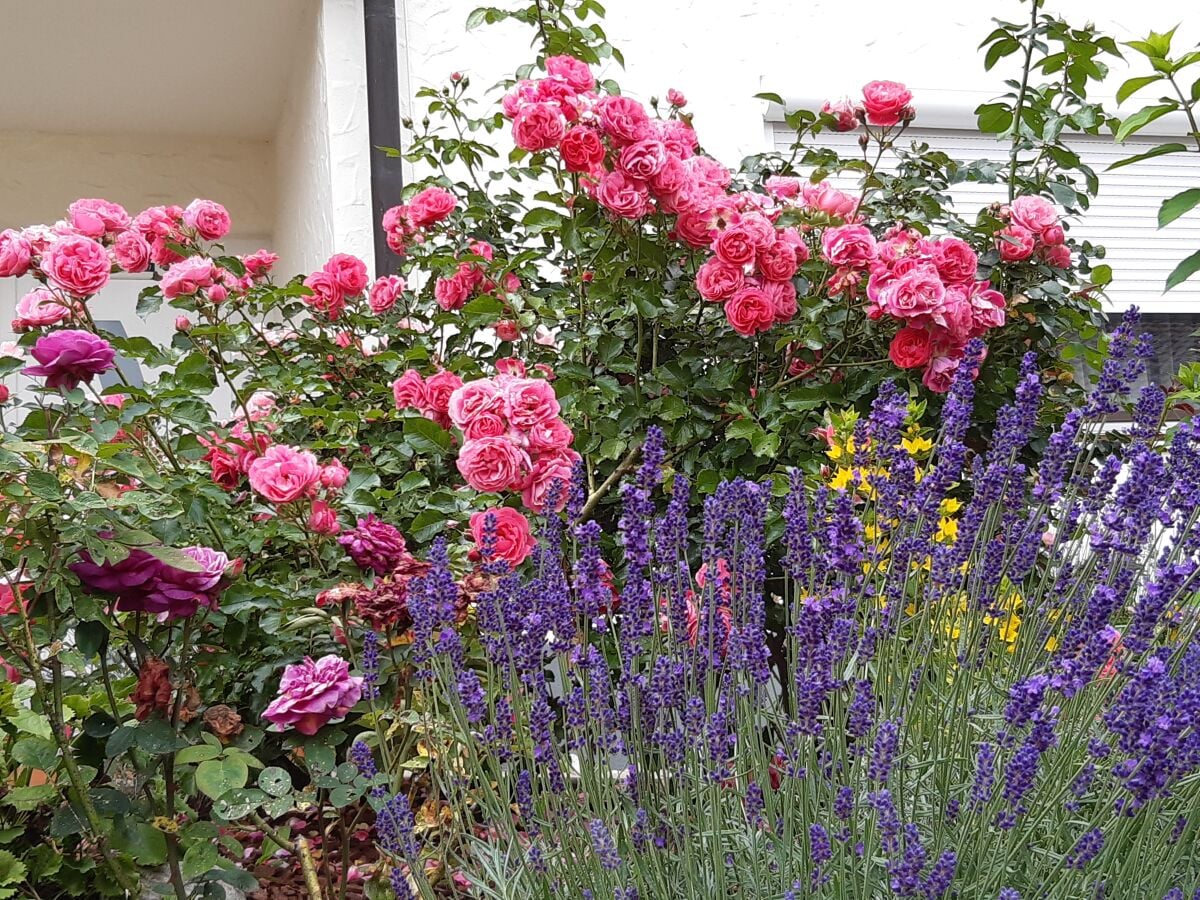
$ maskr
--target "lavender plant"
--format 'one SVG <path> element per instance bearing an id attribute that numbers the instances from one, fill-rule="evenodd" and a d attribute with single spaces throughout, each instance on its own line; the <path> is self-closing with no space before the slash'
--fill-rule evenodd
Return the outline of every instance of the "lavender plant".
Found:
<path id="1" fill-rule="evenodd" d="M 812 489 L 797 471 L 780 487 L 734 479 L 706 499 L 700 526 L 689 523 L 689 484 L 680 474 L 664 485 L 662 432 L 648 431 L 640 468 L 622 490 L 620 591 L 612 589 L 597 522 L 576 521 L 583 487 L 574 485 L 564 516 L 548 518 L 530 576 L 512 575 L 501 561 L 485 564 L 493 583 L 477 600 L 480 648 L 466 647 L 455 627 L 455 589 L 444 547 L 410 593 L 420 725 L 431 763 L 427 773 L 376 788 L 377 830 L 398 897 L 434 897 L 438 879 L 451 870 L 478 897 L 662 898 L 669 897 L 1183 898 L 1200 888 L 1200 659 L 1195 598 L 1200 532 L 1200 428 L 1189 421 L 1164 429 L 1164 394 L 1152 386 L 1130 397 L 1147 352 L 1133 311 L 1114 334 L 1102 377 L 1085 404 L 1065 417 L 1032 470 L 1020 461 L 1037 419 L 1042 387 L 1032 355 L 1024 362 L 1014 400 L 1000 412 L 992 447 L 976 456 L 965 443 L 981 346 L 973 343 L 949 394 L 934 455 L 920 464 L 901 447 L 908 396 L 885 384 L 854 444 L 857 484 L 846 490 Z M 354 760 L 376 785 L 375 758 L 396 759 L 382 729 L 355 745 Z M 419 831 L 413 808 L 448 804 L 459 829 Z M 934 540 L 946 498 L 963 501 L 955 540 Z M 768 612 L 786 617 L 786 653 L 771 656 L 765 635 Z M 1115 441 L 1100 426 L 1126 404 L 1133 407 L 1133 424 Z M 787 575 L 777 591 L 766 576 L 777 567 Z M 781 515 L 781 537 L 767 537 Z"/>

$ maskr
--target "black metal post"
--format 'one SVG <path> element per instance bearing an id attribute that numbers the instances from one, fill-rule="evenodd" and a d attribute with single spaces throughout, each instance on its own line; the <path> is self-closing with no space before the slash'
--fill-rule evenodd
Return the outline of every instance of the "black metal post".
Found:
<path id="1" fill-rule="evenodd" d="M 398 204 L 403 186 L 401 158 L 387 156 L 379 147 L 401 148 L 401 120 L 399 102 L 398 51 L 396 43 L 396 0 L 363 0 L 370 150 L 370 172 L 376 276 L 399 272 L 400 258 L 388 248 L 382 225 L 383 214 L 390 207 Z"/>

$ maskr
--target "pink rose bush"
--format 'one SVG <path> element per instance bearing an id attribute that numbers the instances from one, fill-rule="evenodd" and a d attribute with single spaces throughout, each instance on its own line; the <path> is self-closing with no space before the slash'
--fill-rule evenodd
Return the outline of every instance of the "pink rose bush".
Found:
<path id="1" fill-rule="evenodd" d="M 1023 262 L 1036 257 L 1049 266 L 1059 269 L 1069 268 L 1071 261 L 1071 251 L 1065 244 L 1065 233 L 1060 223 L 1058 211 L 1051 203 L 1042 197 L 1025 195 L 1015 198 L 1007 209 L 1007 225 L 996 232 L 995 242 L 1002 261 L 1009 263 Z"/>
<path id="2" fill-rule="evenodd" d="M 286 666 L 280 682 L 278 695 L 267 707 L 262 716 L 271 723 L 277 731 L 295 730 L 304 735 L 314 735 L 326 724 L 343 719 L 363 695 L 363 677 L 350 675 L 348 662 L 335 655 L 326 655 L 315 662 L 307 656 L 301 663 Z"/>

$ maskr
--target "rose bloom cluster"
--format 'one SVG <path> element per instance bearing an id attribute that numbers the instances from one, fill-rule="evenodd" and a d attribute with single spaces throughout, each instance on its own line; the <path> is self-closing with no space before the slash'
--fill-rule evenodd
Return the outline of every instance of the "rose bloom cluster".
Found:
<path id="1" fill-rule="evenodd" d="M 382 223 L 388 245 L 395 253 L 403 255 L 410 243 L 424 243 L 428 229 L 449 217 L 458 204 L 454 194 L 442 187 L 434 185 L 422 189 L 406 203 L 388 209 L 383 216 Z"/>
<path id="2" fill-rule="evenodd" d="M 890 344 L 889 356 L 897 366 L 907 369 L 923 368 L 923 384 L 937 392 L 947 391 L 967 341 L 1005 323 L 1005 299 L 984 280 L 977 280 L 978 258 L 970 246 L 954 237 L 932 239 L 899 225 L 892 228 L 878 242 L 866 225 L 849 224 L 826 229 L 821 238 L 821 257 L 834 269 L 827 284 L 832 294 L 855 293 L 866 282 L 867 316 L 874 321 L 889 316 L 902 326 Z"/>
<path id="3" fill-rule="evenodd" d="M 547 380 L 511 374 L 499 374 L 493 377 L 468 382 L 455 389 L 449 399 L 448 414 L 451 421 L 462 433 L 464 440 L 457 459 L 457 468 L 468 484 L 477 491 L 493 493 L 520 492 L 524 507 L 538 514 L 546 509 L 552 486 L 560 485 L 553 508 L 561 509 L 566 500 L 566 489 L 579 454 L 570 447 L 575 435 L 560 417 L 560 407 L 551 384 Z"/>
<path id="4" fill-rule="evenodd" d="M 366 263 L 351 254 L 339 253 L 333 255 L 321 268 L 304 279 L 303 284 L 310 291 L 302 299 L 307 306 L 330 321 L 336 321 L 346 309 L 347 301 L 361 296 L 367 288 L 369 277 Z"/>
<path id="5" fill-rule="evenodd" d="M 231 228 L 230 216 L 222 204 L 198 198 L 187 206 L 154 206 L 132 216 L 119 204 L 101 199 L 80 199 L 69 205 L 66 217 L 51 226 L 35 225 L 19 231 L 10 229 L 0 232 L 0 277 L 17 277 L 28 274 L 45 284 L 19 299 L 12 324 L 14 332 L 50 326 L 78 317 L 81 303 L 106 287 L 114 270 L 141 274 L 153 265 L 165 269 L 161 287 L 166 298 L 204 293 L 213 302 L 220 302 L 233 292 L 246 292 L 258 279 L 264 279 L 278 257 L 263 250 L 240 258 L 246 273 L 237 276 L 204 256 L 185 256 L 186 252 L 201 252 L 201 242 L 221 240 Z"/>
<path id="6" fill-rule="evenodd" d="M 1071 265 L 1071 253 L 1065 242 L 1065 233 L 1060 223 L 1058 212 L 1054 205 L 1044 198 L 1036 196 L 1022 196 L 1014 199 L 1002 215 L 1009 223 L 996 234 L 996 247 L 1003 262 L 1021 262 L 1036 257 L 1053 267 L 1063 269 Z"/>
<path id="7" fill-rule="evenodd" d="M 419 411 L 422 415 L 447 429 L 452 425 L 449 411 L 451 395 L 464 384 L 460 376 L 448 370 L 442 370 L 426 379 L 418 370 L 410 368 L 404 372 L 392 384 L 394 404 L 398 410 L 413 409 Z"/>
<path id="8" fill-rule="evenodd" d="M 321 465 L 311 451 L 271 442 L 272 423 L 267 420 L 274 408 L 274 397 L 261 393 L 252 396 L 247 402 L 251 421 L 241 418 L 230 428 L 228 438 L 212 432 L 202 441 L 208 450 L 202 459 L 209 463 L 212 481 L 228 492 L 237 490 L 245 478 L 256 495 L 275 506 L 296 503 L 308 504 L 304 517 L 305 526 L 315 534 L 336 535 L 341 529 L 337 511 L 331 504 L 349 479 L 349 470 L 337 459 Z"/>
<path id="9" fill-rule="evenodd" d="M 496 295 L 502 292 L 513 293 L 521 288 L 520 279 L 512 272 L 504 273 L 499 284 L 487 275 L 485 268 L 478 261 L 460 260 L 454 275 L 436 278 L 434 289 L 435 300 L 443 310 L 451 311 L 460 309 L 472 298 L 479 295 Z M 473 241 L 468 247 L 468 253 L 490 264 L 494 262 L 496 250 L 486 241 Z"/>

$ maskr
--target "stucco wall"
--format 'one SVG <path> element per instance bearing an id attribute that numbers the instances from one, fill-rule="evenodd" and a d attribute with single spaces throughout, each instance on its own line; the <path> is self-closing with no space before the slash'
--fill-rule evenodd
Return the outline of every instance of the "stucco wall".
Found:
<path id="1" fill-rule="evenodd" d="M 1002 90 L 1010 68 L 984 73 L 977 45 L 995 27 L 992 18 L 1023 19 L 1029 6 L 1010 0 L 987 1 L 927 0 L 915 5 L 879 0 L 810 0 L 799 4 L 790 0 L 609 0 L 605 27 L 611 41 L 625 53 L 627 70 L 611 67 L 626 91 L 644 100 L 674 86 L 687 94 L 702 142 L 711 153 L 730 164 L 769 146 L 764 121 L 765 104 L 751 99 L 755 93 L 769 90 L 790 98 L 811 100 L 857 93 L 865 81 L 882 78 L 904 81 L 914 90 L 917 102 L 970 109 Z M 478 87 L 489 86 L 532 59 L 532 30 L 508 22 L 464 32 L 465 19 L 480 0 L 397 0 L 405 20 L 408 98 L 422 85 L 443 83 L 453 70 L 470 74 Z M 1200 25 L 1188 0 L 1144 0 L 1136 5 L 1118 0 L 1049 0 L 1047 8 L 1077 22 L 1093 20 L 1121 40 L 1180 23 L 1179 47 L 1196 40 Z"/>

